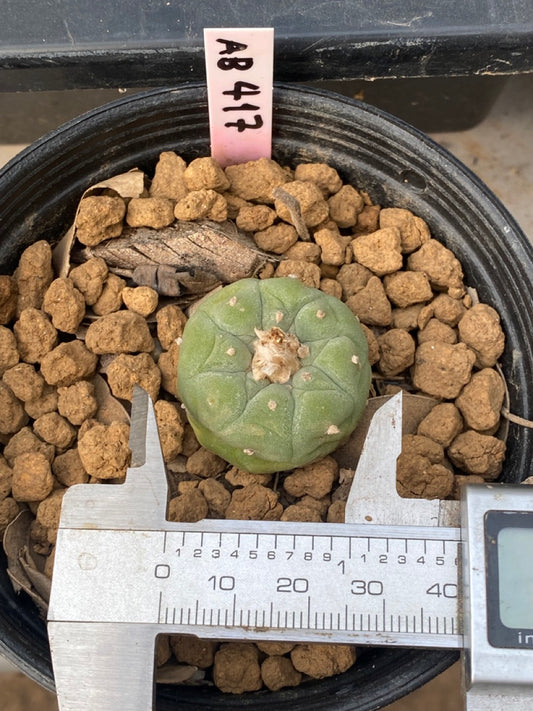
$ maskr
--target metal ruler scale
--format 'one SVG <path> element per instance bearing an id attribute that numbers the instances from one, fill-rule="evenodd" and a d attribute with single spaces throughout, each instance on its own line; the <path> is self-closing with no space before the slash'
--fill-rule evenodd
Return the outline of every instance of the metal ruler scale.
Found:
<path id="1" fill-rule="evenodd" d="M 483 647 L 487 622 L 477 610 L 481 581 L 470 570 L 484 571 L 484 554 L 479 539 L 487 506 L 503 508 L 509 504 L 503 492 L 497 505 L 491 492 L 483 503 L 475 496 L 463 506 L 464 527 L 437 524 L 457 522 L 458 502 L 402 500 L 395 491 L 395 462 L 401 448 L 401 399 L 397 395 L 378 411 L 372 421 L 347 503 L 345 524 L 205 520 L 192 524 L 166 522 L 167 484 L 153 408 L 145 392 L 137 390 L 134 396 L 131 439 L 133 461 L 123 486 L 78 485 L 65 494 L 58 536 L 48 626 L 60 711 L 110 711 L 119 704 L 124 711 L 147 711 L 153 707 L 153 659 L 156 634 L 177 633 L 220 639 L 319 641 L 434 648 L 463 648 L 466 640 L 472 687 L 467 693 L 468 711 L 497 710 L 493 695 L 502 692 L 506 710 L 525 709 L 533 681 L 533 644 L 505 648 L 506 663 L 494 670 L 492 650 Z M 522 677 L 517 678 L 513 659 L 521 661 Z M 463 589 L 461 561 L 464 565 L 467 588 Z M 470 535 L 468 558 L 463 548 Z M 467 612 L 467 626 L 463 628 L 463 611 Z M 470 605 L 469 589 L 476 599 Z"/>
<path id="2" fill-rule="evenodd" d="M 206 521 L 200 526 L 183 524 L 156 531 L 85 530 L 71 531 L 60 542 L 61 558 L 57 560 L 58 587 L 65 592 L 55 596 L 51 613 L 56 621 L 103 622 L 157 624 L 163 633 L 187 633 L 224 639 L 287 639 L 293 632 L 306 641 L 325 641 L 334 634 L 336 642 L 460 648 L 463 639 L 458 613 L 458 531 L 454 529 L 424 529 L 375 527 L 371 535 L 365 526 L 330 524 L 326 534 L 317 533 L 317 525 L 302 523 L 259 522 L 250 533 L 248 522 Z"/>

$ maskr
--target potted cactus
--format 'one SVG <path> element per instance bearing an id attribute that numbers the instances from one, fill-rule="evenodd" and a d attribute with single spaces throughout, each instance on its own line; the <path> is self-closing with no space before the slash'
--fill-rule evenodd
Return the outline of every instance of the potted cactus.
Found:
<path id="1" fill-rule="evenodd" d="M 179 392 L 200 442 L 247 471 L 279 471 L 318 457 L 338 446 L 354 427 L 368 394 L 369 370 L 365 341 L 353 316 L 338 304 L 291 279 L 244 280 L 223 288 L 201 304 L 188 323 L 181 346 Z M 274 156 L 281 166 L 320 161 L 335 167 L 345 181 L 365 187 L 376 204 L 408 208 L 432 225 L 436 237 L 451 248 L 464 266 L 468 283 L 477 286 L 481 300 L 494 305 L 502 317 L 508 343 L 501 364 L 513 376 L 508 379 L 511 410 L 524 413 L 533 409 L 529 380 L 533 362 L 533 350 L 522 337 L 533 329 L 533 318 L 528 299 L 533 287 L 531 246 L 496 199 L 465 169 L 423 135 L 379 111 L 344 98 L 303 88 L 277 87 L 274 104 Z M 209 153 L 206 95 L 204 86 L 191 85 L 139 94 L 104 107 L 74 121 L 27 149 L 0 173 L 2 239 L 0 253 L 3 272 L 9 273 L 22 249 L 39 239 L 56 242 L 72 221 L 81 194 L 89 185 L 137 166 L 151 174 L 161 151 L 175 151 L 189 161 Z M 365 650 L 355 666 L 344 674 L 270 694 L 261 691 L 255 696 L 227 697 L 209 688 L 159 686 L 157 709 L 234 708 L 261 709 L 267 702 L 285 710 L 331 708 L 364 711 L 379 708 L 435 676 L 457 657 L 453 652 L 388 649 Z M 0 649 L 43 685 L 53 687 L 46 627 L 27 598 L 15 595 L 4 566 L 0 570 Z M 503 479 L 515 482 L 526 469 L 533 454 L 532 434 L 511 424 Z M 261 428 L 266 417 L 278 437 L 268 442 Z M 303 398 L 312 402 L 302 419 L 294 416 Z M 267 300 L 270 306 L 260 314 L 258 304 Z M 273 295 L 274 282 L 282 295 Z"/>

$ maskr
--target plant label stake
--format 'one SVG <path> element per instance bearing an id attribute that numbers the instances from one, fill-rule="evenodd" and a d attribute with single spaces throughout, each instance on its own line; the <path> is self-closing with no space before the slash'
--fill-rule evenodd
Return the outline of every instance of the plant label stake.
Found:
<path id="1" fill-rule="evenodd" d="M 212 157 L 223 167 L 271 156 L 273 61 L 273 28 L 205 28 L 204 33 L 205 59 L 206 63 L 211 150 Z"/>
<path id="2" fill-rule="evenodd" d="M 133 461 L 122 486 L 75 485 L 66 492 L 62 506 L 48 619 L 48 629 L 60 711 L 149 711 L 154 708 L 154 652 L 156 635 L 177 633 L 224 640 L 292 640 L 298 642 L 339 642 L 368 645 L 464 649 L 467 711 L 525 711 L 533 702 L 533 567 L 528 563 L 533 550 L 533 492 L 529 487 L 468 485 L 462 503 L 462 526 L 457 526 L 458 502 L 404 500 L 396 494 L 396 460 L 401 448 L 402 394 L 392 397 L 372 418 L 347 504 L 345 524 L 215 520 L 180 523 L 166 521 L 168 487 L 153 406 L 146 393 L 137 386 L 133 398 L 130 441 Z"/>

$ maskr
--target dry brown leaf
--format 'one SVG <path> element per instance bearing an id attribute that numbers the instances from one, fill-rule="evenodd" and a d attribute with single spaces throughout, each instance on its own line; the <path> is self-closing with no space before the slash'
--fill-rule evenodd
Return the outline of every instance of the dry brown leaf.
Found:
<path id="1" fill-rule="evenodd" d="M 26 574 L 34 587 L 36 592 L 47 606 L 49 602 L 51 587 L 51 579 L 43 572 L 35 567 L 35 563 L 31 552 L 26 548 L 20 560 L 22 566 Z"/>
<path id="2" fill-rule="evenodd" d="M 36 605 L 42 615 L 46 615 L 48 607 L 49 591 L 48 585 L 48 596 L 46 596 L 46 586 L 42 580 L 45 558 L 33 552 L 30 539 L 30 531 L 34 518 L 30 510 L 26 509 L 20 512 L 16 518 L 9 524 L 5 531 L 3 543 L 8 561 L 7 573 L 16 592 L 25 591 Z"/>
<path id="3" fill-rule="evenodd" d="M 182 665 L 170 662 L 164 665 L 156 670 L 156 682 L 164 684 L 181 684 L 202 681 L 205 675 L 203 671 L 198 669 L 198 667 L 189 665 Z"/>
<path id="4" fill-rule="evenodd" d="M 188 289 L 198 294 L 214 287 L 217 282 L 229 283 L 240 279 L 254 276 L 271 256 L 259 251 L 250 236 L 239 230 L 231 222 L 217 223 L 205 219 L 195 222 L 179 221 L 168 227 L 158 230 L 150 228 L 125 228 L 121 236 L 92 247 L 86 247 L 77 251 L 75 257 L 77 261 L 85 261 L 93 257 L 102 257 L 110 269 L 118 269 L 123 276 L 126 270 L 131 270 L 131 274 L 140 267 L 165 265 L 176 269 L 176 279 Z"/>
<path id="5" fill-rule="evenodd" d="M 99 406 L 95 418 L 101 423 L 108 425 L 114 422 L 121 422 L 130 425 L 130 417 L 124 406 L 113 396 L 107 383 L 103 377 L 99 375 L 95 375 L 91 381 L 95 388 L 95 396 Z"/>
<path id="6" fill-rule="evenodd" d="M 8 572 L 12 580 L 14 587 L 17 592 L 31 586 L 31 584 L 20 564 L 19 558 L 21 550 L 26 546 L 29 539 L 29 529 L 34 518 L 29 510 L 23 510 L 18 514 L 14 520 L 9 523 L 4 533 L 3 544 L 8 560 Z"/>

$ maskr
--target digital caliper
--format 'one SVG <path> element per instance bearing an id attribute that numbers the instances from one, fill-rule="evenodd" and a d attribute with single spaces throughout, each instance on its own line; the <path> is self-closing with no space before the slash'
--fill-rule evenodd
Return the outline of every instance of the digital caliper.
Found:
<path id="1" fill-rule="evenodd" d="M 533 490 L 526 486 L 475 485 L 464 487 L 462 502 L 403 499 L 396 493 L 396 460 L 401 450 L 402 424 L 401 393 L 388 400 L 372 419 L 347 502 L 345 524 L 217 520 L 180 523 L 166 521 L 168 488 L 153 406 L 146 393 L 137 387 L 133 399 L 130 441 L 133 460 L 123 485 L 75 485 L 64 495 L 56 551 L 48 624 L 59 711 L 151 711 L 154 703 L 154 649 L 157 634 L 187 634 L 223 640 L 289 640 L 297 642 L 342 642 L 365 645 L 463 649 L 467 711 L 525 711 L 533 706 Z M 87 665 L 91 665 L 88 687 L 80 688 L 80 679 L 87 679 Z"/>

